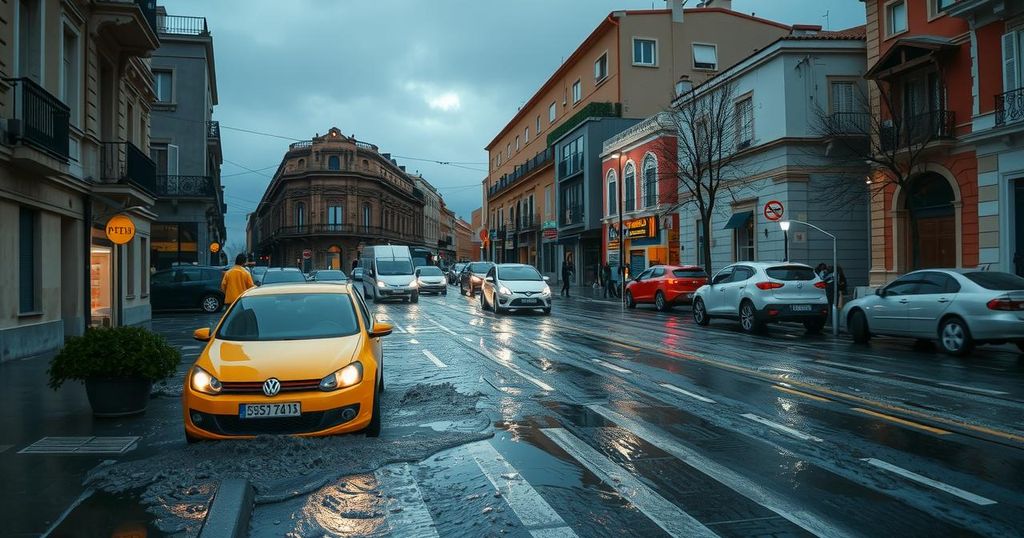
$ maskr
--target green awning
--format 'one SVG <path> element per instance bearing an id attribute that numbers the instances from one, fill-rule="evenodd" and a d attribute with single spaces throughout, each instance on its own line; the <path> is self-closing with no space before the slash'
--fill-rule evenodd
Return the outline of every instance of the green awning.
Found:
<path id="1" fill-rule="evenodd" d="M 726 224 L 723 229 L 737 229 L 745 227 L 753 217 L 753 211 L 746 211 L 744 212 L 734 213 Z"/>

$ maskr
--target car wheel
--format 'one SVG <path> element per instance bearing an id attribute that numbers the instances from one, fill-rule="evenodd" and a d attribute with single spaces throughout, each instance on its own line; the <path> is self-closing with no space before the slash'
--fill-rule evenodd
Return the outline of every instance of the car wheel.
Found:
<path id="1" fill-rule="evenodd" d="M 866 316 L 862 310 L 855 310 L 851 315 L 848 322 L 848 327 L 854 342 L 860 344 L 864 344 L 868 342 L 870 338 L 870 333 Z"/>
<path id="2" fill-rule="evenodd" d="M 414 303 L 418 303 L 419 295 L 419 293 L 418 292 L 414 292 L 411 297 L 410 302 L 416 304 Z"/>
<path id="3" fill-rule="evenodd" d="M 707 326 L 710 321 L 710 317 L 707 312 L 704 302 L 701 298 L 696 298 L 693 303 L 692 311 L 695 322 L 700 326 Z"/>
<path id="4" fill-rule="evenodd" d="M 543 309 L 543 314 L 547 316 L 549 316 L 551 313 L 552 309 L 549 307 Z"/>
<path id="5" fill-rule="evenodd" d="M 667 303 L 667 302 L 663 293 L 664 292 L 658 291 L 655 297 L 655 307 L 659 312 L 663 312 L 671 310 L 671 305 Z"/>
<path id="6" fill-rule="evenodd" d="M 816 319 L 814 320 L 808 320 L 803 322 L 806 332 L 812 334 L 817 334 L 821 333 L 822 329 L 824 328 L 825 322 L 823 319 Z"/>
<path id="7" fill-rule="evenodd" d="M 963 356 L 969 353 L 973 347 L 973 341 L 970 335 L 969 329 L 962 319 L 956 317 L 952 317 L 945 320 L 941 325 L 939 331 L 939 343 L 945 353 L 955 356 Z"/>
<path id="8" fill-rule="evenodd" d="M 379 437 L 382 428 L 381 425 L 380 396 L 380 391 L 375 388 L 370 422 L 364 430 L 365 435 L 368 437 Z"/>
<path id="9" fill-rule="evenodd" d="M 479 300 L 480 305 L 481 309 L 482 310 L 486 311 L 487 310 L 487 306 L 483 294 L 481 294 Z"/>
<path id="10" fill-rule="evenodd" d="M 204 295 L 201 301 L 201 308 L 204 312 L 209 313 L 213 313 L 217 312 L 221 309 L 222 303 L 221 299 L 215 295 Z"/>
<path id="11" fill-rule="evenodd" d="M 753 304 L 749 301 L 744 301 L 740 307 L 740 323 L 743 330 L 748 333 L 757 333 L 761 328 L 761 323 L 756 318 L 755 310 Z"/>
<path id="12" fill-rule="evenodd" d="M 636 303 L 632 294 L 630 291 L 627 291 L 625 301 L 626 299 L 626 306 L 631 309 L 636 307 Z"/>

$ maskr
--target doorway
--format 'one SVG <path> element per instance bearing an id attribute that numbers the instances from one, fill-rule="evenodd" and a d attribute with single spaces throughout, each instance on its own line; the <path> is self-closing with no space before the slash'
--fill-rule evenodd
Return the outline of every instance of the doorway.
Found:
<path id="1" fill-rule="evenodd" d="M 926 173 L 914 179 L 909 186 L 906 203 L 909 214 L 909 240 L 911 269 L 957 267 L 956 246 L 957 233 L 955 210 L 953 205 L 955 194 L 952 187 L 944 177 L 935 173 Z"/>

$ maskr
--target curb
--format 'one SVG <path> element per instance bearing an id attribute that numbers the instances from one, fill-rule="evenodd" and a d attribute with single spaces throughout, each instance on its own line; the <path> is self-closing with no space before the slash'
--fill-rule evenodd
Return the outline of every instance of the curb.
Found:
<path id="1" fill-rule="evenodd" d="M 254 503 L 254 490 L 250 483 L 243 479 L 226 479 L 220 483 L 199 534 L 199 538 L 220 538 L 224 537 L 239 538 L 247 536 L 250 519 Z"/>

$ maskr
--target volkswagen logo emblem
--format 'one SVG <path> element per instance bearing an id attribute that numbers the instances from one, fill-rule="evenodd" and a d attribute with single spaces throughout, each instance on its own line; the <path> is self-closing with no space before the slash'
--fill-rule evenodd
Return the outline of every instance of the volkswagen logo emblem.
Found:
<path id="1" fill-rule="evenodd" d="M 266 396 L 271 397 L 277 395 L 280 390 L 281 385 L 278 379 L 274 378 L 268 378 L 264 383 L 262 387 L 263 392 Z"/>

